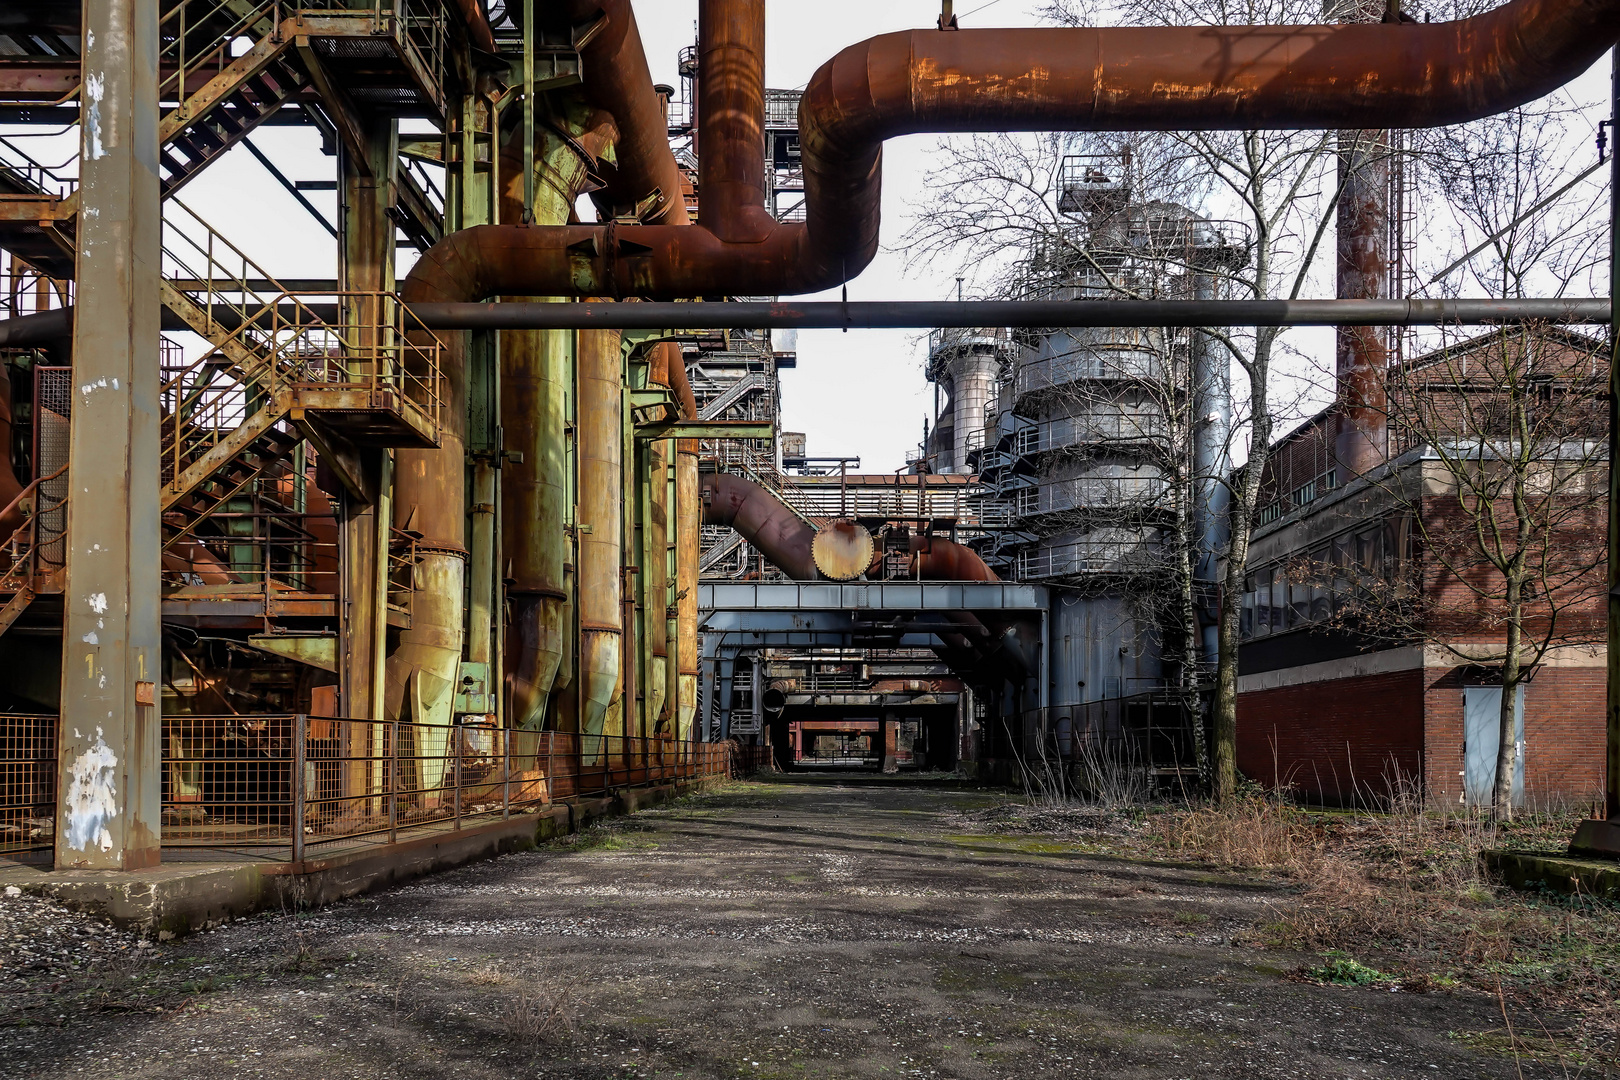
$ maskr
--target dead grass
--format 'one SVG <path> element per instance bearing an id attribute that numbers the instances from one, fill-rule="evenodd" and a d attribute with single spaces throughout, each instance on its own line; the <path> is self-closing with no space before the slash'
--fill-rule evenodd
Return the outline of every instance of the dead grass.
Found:
<path id="1" fill-rule="evenodd" d="M 1556 850 L 1573 832 L 1576 814 L 1526 814 L 1512 823 L 1496 824 L 1478 812 L 1425 808 L 1400 799 L 1389 813 L 1310 812 L 1267 794 L 1250 793 L 1223 806 L 1180 806 L 1149 816 L 1141 835 L 1161 852 L 1226 867 L 1282 873 L 1303 885 L 1297 899 L 1277 906 L 1275 919 L 1251 934 L 1252 943 L 1318 954 L 1327 961 L 1322 967 L 1303 966 L 1302 977 L 1341 983 L 1321 971 L 1376 971 L 1407 992 L 1459 989 L 1501 998 L 1505 1036 L 1512 1051 L 1584 1070 L 1593 1062 L 1620 1062 L 1620 905 L 1585 898 L 1515 893 L 1485 878 L 1479 856 L 1486 847 Z"/>
<path id="2" fill-rule="evenodd" d="M 511 980 L 494 964 L 487 964 L 482 967 L 468 974 L 466 978 L 470 984 L 480 986 L 504 985 Z"/>
<path id="3" fill-rule="evenodd" d="M 1178 856 L 1211 862 L 1222 867 L 1279 871 L 1303 878 L 1314 872 L 1323 858 L 1322 834 L 1306 814 L 1280 800 L 1248 794 L 1221 806 L 1197 806 L 1156 815 L 1149 820 L 1149 839 L 1164 850 Z"/>
<path id="4" fill-rule="evenodd" d="M 578 1018 L 578 1007 L 573 987 L 569 983 L 553 981 L 542 975 L 525 983 L 510 1001 L 503 1015 L 503 1020 L 507 1033 L 522 1046 L 531 1047 L 561 1042 L 575 1031 Z"/>

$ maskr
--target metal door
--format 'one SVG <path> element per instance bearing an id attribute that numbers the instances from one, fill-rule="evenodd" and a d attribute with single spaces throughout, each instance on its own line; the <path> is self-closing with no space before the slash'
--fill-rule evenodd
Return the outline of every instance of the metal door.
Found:
<path id="1" fill-rule="evenodd" d="M 1495 782 L 1500 730 L 1501 687 L 1491 686 L 1464 687 L 1465 729 L 1465 796 L 1469 805 L 1490 805 Z M 1514 805 L 1523 804 L 1526 746 L 1524 732 L 1524 702 L 1525 686 L 1521 684 L 1517 689 L 1515 706 L 1516 754 L 1511 800 Z"/>

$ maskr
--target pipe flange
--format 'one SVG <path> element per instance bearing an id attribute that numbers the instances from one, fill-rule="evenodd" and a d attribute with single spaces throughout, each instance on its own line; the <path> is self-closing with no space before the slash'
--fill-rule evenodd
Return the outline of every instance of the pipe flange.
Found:
<path id="1" fill-rule="evenodd" d="M 837 581 L 849 581 L 860 577 L 870 566 L 874 550 L 874 542 L 871 533 L 860 524 L 850 521 L 836 521 L 815 532 L 811 546 L 813 559 L 817 569 L 824 577 Z"/>

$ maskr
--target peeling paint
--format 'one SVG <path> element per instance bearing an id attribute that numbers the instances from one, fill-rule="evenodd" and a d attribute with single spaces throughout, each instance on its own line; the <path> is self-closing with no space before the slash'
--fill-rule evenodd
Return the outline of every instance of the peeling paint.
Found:
<path id="1" fill-rule="evenodd" d="M 93 630 L 82 637 L 82 641 L 87 644 L 97 645 L 99 642 L 98 636 Z"/>
<path id="2" fill-rule="evenodd" d="M 112 851 L 113 841 L 108 825 L 117 815 L 116 789 L 112 778 L 119 761 L 104 739 L 104 730 L 98 726 L 94 743 L 72 762 L 64 804 L 66 816 L 64 833 L 67 845 L 71 850 L 88 851 L 92 843 L 105 853 Z"/>
<path id="3" fill-rule="evenodd" d="M 104 614 L 108 608 L 107 598 L 105 593 L 96 593 L 89 596 L 87 601 L 92 611 L 98 614 Z"/>
<path id="4" fill-rule="evenodd" d="M 79 389 L 81 394 L 88 399 L 94 390 L 100 388 L 107 388 L 108 384 L 108 380 L 104 377 L 93 382 L 82 384 Z"/>
<path id="5" fill-rule="evenodd" d="M 98 160 L 105 156 L 101 133 L 101 121 L 99 108 L 105 91 L 105 77 L 99 73 L 91 73 L 84 79 L 84 95 L 88 106 L 84 127 L 84 136 L 90 161 Z"/>

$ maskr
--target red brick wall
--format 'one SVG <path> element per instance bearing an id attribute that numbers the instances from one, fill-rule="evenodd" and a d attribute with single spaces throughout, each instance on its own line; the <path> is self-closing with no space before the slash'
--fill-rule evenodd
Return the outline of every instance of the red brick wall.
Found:
<path id="1" fill-rule="evenodd" d="M 1531 808 L 1586 804 L 1602 794 L 1605 766 L 1605 671 L 1604 667 L 1543 667 L 1525 690 L 1526 800 Z M 1425 693 L 1426 714 L 1425 767 L 1431 799 L 1459 803 L 1463 792 L 1464 737 L 1462 669 L 1428 669 Z"/>
<path id="2" fill-rule="evenodd" d="M 1340 804 L 1350 803 L 1358 792 L 1362 802 L 1387 798 L 1395 784 L 1418 782 L 1423 762 L 1424 700 L 1423 671 L 1415 670 L 1346 678 L 1240 694 L 1238 702 L 1237 753 L 1238 767 L 1246 777 L 1272 787 L 1280 780 L 1307 801 Z"/>

